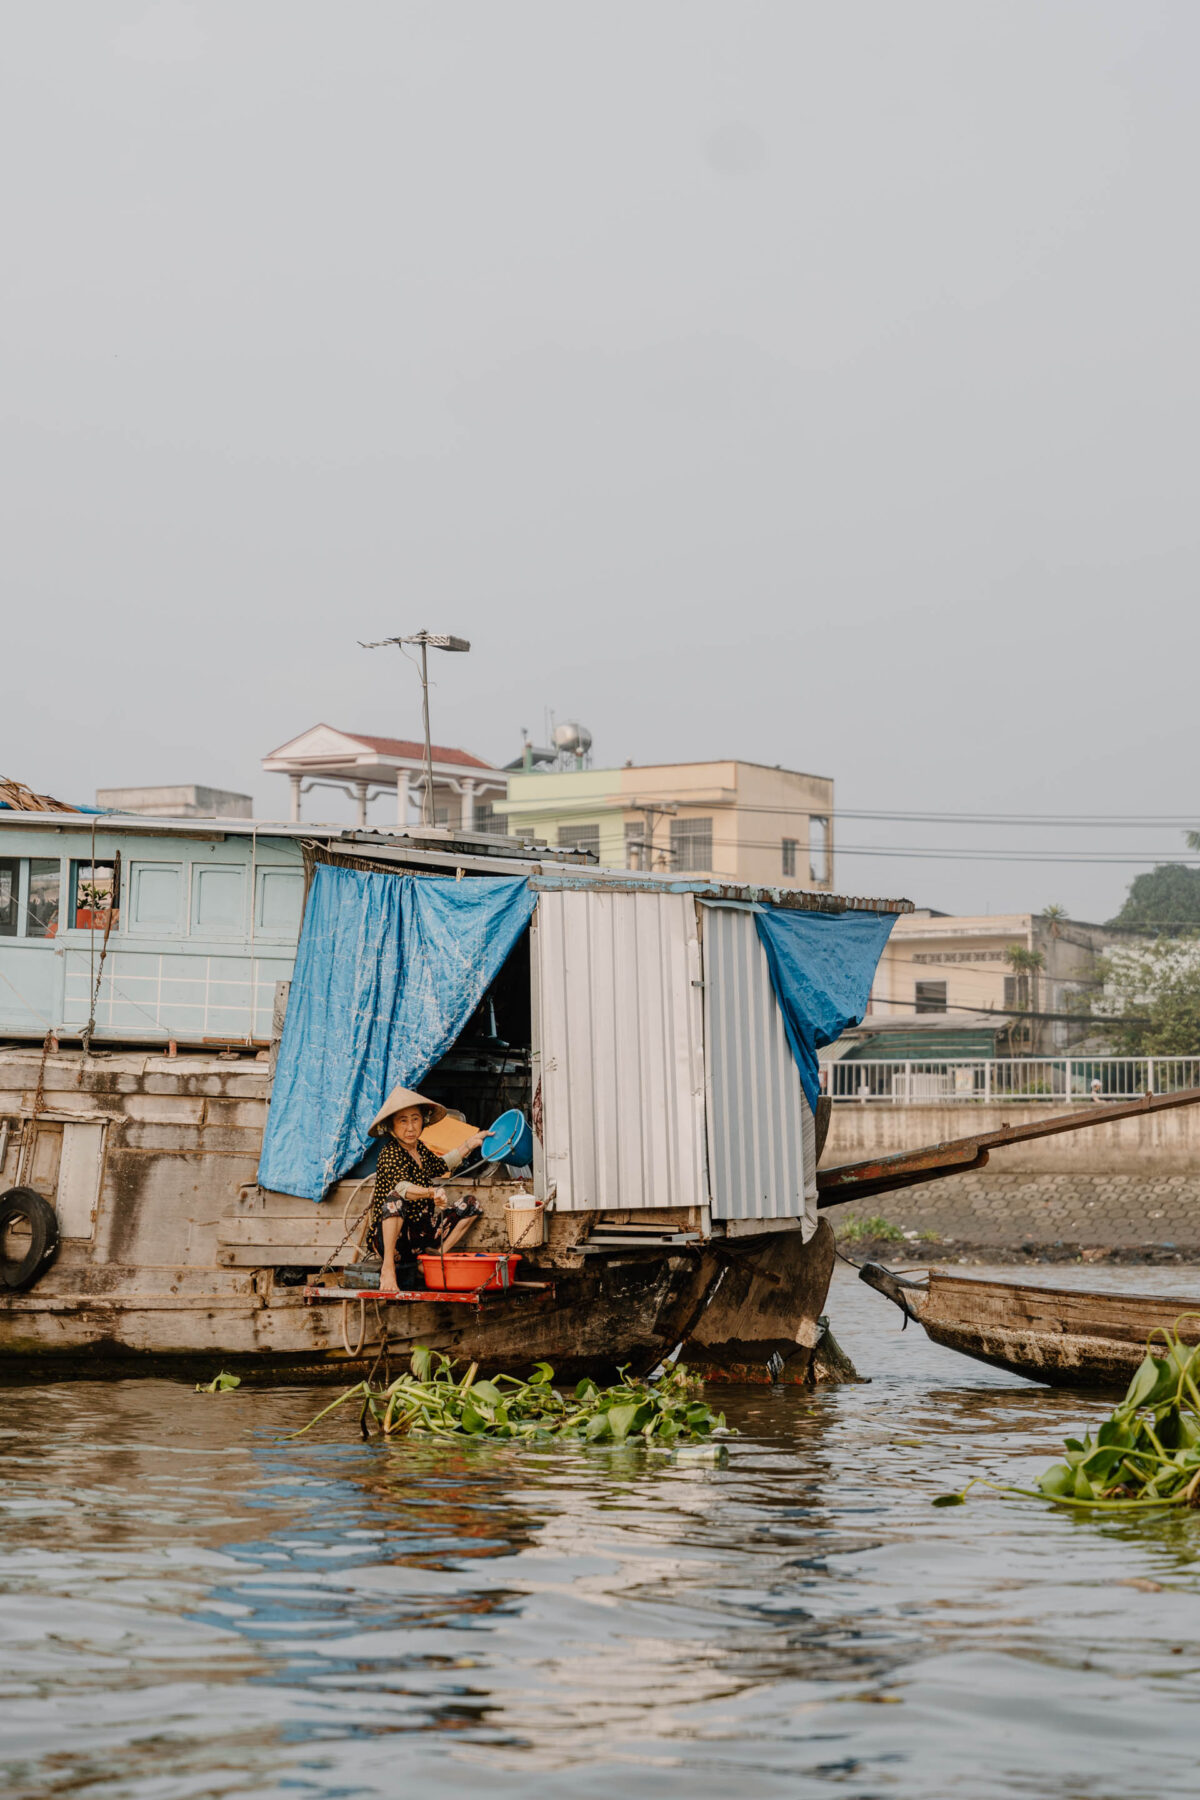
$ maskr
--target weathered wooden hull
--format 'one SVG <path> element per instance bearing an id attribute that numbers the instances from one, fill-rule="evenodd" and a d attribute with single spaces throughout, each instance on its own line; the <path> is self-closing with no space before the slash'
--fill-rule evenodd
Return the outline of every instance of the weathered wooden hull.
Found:
<path id="1" fill-rule="evenodd" d="M 136 1373 L 211 1376 L 217 1366 L 333 1379 L 373 1363 L 383 1351 L 395 1362 L 420 1343 L 486 1370 L 523 1370 L 545 1359 L 563 1379 L 610 1373 L 623 1364 L 643 1372 L 682 1341 L 689 1363 L 724 1380 L 810 1380 L 833 1259 L 833 1235 L 824 1222 L 808 1245 L 795 1233 L 767 1234 L 741 1249 L 712 1245 L 677 1255 L 632 1254 L 556 1271 L 547 1287 L 513 1290 L 475 1304 L 376 1300 L 310 1301 L 299 1288 L 223 1293 L 28 1292 L 0 1298 L 0 1374 L 45 1379 Z"/>
<path id="2" fill-rule="evenodd" d="M 302 1284 L 321 1270 L 323 1285 L 336 1284 L 357 1255 L 354 1229 L 369 1201 L 370 1182 L 343 1181 L 319 1204 L 258 1188 L 254 1179 L 267 1102 L 268 1068 L 255 1062 L 126 1054 L 100 1057 L 0 1050 L 0 1130 L 0 1189 L 28 1184 L 56 1208 L 61 1239 L 56 1257 L 26 1292 L 0 1291 L 0 1376 L 37 1379 L 133 1372 L 212 1376 L 221 1367 L 333 1377 L 371 1365 L 386 1337 L 388 1356 L 401 1359 L 418 1343 L 488 1368 L 518 1371 L 544 1359 L 562 1376 L 650 1366 L 682 1341 L 689 1361 L 729 1380 L 809 1379 L 833 1263 L 833 1233 L 824 1221 L 806 1245 L 796 1226 L 735 1239 L 702 1238 L 702 1206 L 638 1212 L 641 1227 L 689 1234 L 687 1244 L 598 1254 L 582 1249 L 597 1215 L 550 1211 L 543 1246 L 523 1252 L 518 1277 L 537 1284 L 476 1305 L 445 1302 L 307 1302 Z M 490 1180 L 461 1185 L 483 1208 L 469 1242 L 474 1250 L 506 1249 L 505 1201 L 517 1183 Z"/>
<path id="3" fill-rule="evenodd" d="M 1200 1302 L 1184 1297 L 1144 1296 L 1053 1288 L 953 1276 L 932 1270 L 926 1286 L 908 1286 L 867 1275 L 863 1276 L 919 1320 L 931 1340 L 974 1359 L 1045 1384 L 1068 1389 L 1124 1388 L 1145 1354 L 1151 1332 L 1177 1329 L 1187 1342 L 1200 1342 Z"/>

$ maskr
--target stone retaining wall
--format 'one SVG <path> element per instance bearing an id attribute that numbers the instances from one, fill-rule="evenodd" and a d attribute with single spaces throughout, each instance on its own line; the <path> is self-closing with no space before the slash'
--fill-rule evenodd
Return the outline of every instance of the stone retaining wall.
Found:
<path id="1" fill-rule="evenodd" d="M 922 1255 L 936 1254 L 935 1238 L 951 1253 L 960 1249 L 1020 1253 L 1025 1245 L 1032 1251 L 1155 1250 L 1200 1258 L 1200 1175 L 1114 1173 L 1101 1171 L 1087 1175 L 999 1173 L 989 1168 L 832 1209 L 828 1214 L 840 1236 L 852 1219 L 884 1218 L 899 1229 L 926 1237 Z"/>

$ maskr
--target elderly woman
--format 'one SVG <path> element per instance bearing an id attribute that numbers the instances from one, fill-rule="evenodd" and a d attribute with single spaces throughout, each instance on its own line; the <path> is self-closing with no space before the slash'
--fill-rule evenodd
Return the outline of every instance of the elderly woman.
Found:
<path id="1" fill-rule="evenodd" d="M 397 1260 L 412 1265 L 420 1251 L 450 1248 L 465 1232 L 480 1209 L 472 1200 L 450 1208 L 440 1185 L 484 1139 L 486 1133 L 479 1132 L 443 1158 L 421 1141 L 422 1130 L 446 1117 L 446 1108 L 411 1091 L 399 1087 L 391 1093 L 370 1127 L 370 1134 L 385 1138 L 379 1154 L 367 1242 L 369 1248 L 381 1257 L 380 1291 L 397 1290 Z"/>

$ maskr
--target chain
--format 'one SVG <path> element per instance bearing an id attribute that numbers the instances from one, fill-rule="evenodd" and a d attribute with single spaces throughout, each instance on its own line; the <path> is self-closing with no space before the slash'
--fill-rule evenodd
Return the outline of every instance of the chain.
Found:
<path id="1" fill-rule="evenodd" d="M 96 970 L 88 1021 L 81 1035 L 84 1058 L 89 1054 L 91 1040 L 95 1030 L 96 1012 L 102 981 L 103 969 L 108 947 L 109 939 L 120 891 L 121 855 L 119 850 L 115 853 L 112 887 L 103 936 L 98 966 Z M 95 882 L 95 863 L 93 859 L 92 868 L 93 886 Z"/>
<path id="2" fill-rule="evenodd" d="M 55 1043 L 53 1028 L 48 1028 L 45 1034 L 38 1074 L 32 1115 L 35 1120 L 45 1109 L 45 1075 L 48 1056 Z"/>
<path id="3" fill-rule="evenodd" d="M 323 1266 L 313 1278 L 311 1285 L 317 1285 L 330 1270 L 341 1252 L 352 1240 L 370 1211 L 374 1198 L 373 1193 L 356 1219 L 346 1232 L 342 1240 L 331 1253 Z"/>

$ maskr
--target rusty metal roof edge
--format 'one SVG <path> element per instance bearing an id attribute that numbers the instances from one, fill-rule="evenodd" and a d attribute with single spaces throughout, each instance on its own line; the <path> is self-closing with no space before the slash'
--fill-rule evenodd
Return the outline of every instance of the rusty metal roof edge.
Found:
<path id="1" fill-rule="evenodd" d="M 878 899 L 837 895 L 809 890 L 741 884 L 701 879 L 691 881 L 634 872 L 596 868 L 551 871 L 544 868 L 530 879 L 534 889 L 572 888 L 691 894 L 699 898 L 743 904 L 761 904 L 796 910 L 841 912 L 852 911 L 904 914 L 914 910 L 914 903 L 906 899 Z"/>

